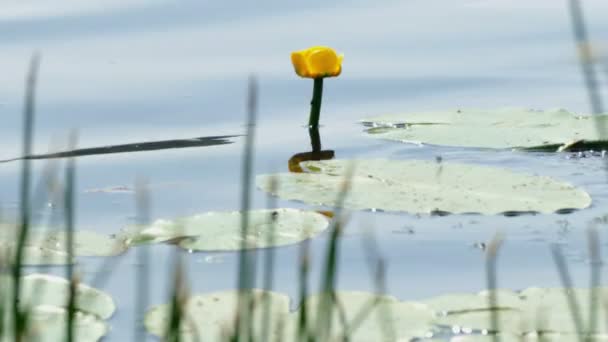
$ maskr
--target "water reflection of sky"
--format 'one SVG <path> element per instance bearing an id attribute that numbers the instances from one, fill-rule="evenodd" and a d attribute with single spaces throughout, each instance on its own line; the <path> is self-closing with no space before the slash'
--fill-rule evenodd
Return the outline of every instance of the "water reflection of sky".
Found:
<path id="1" fill-rule="evenodd" d="M 317 44 L 331 45 L 345 54 L 344 75 L 327 81 L 321 119 L 324 148 L 335 149 L 337 157 L 433 158 L 440 153 L 445 160 L 490 164 L 559 178 L 585 187 L 595 199 L 593 208 L 569 215 L 540 215 L 511 218 L 468 216 L 421 218 L 407 215 L 357 213 L 345 236 L 339 284 L 343 289 L 371 289 L 359 226 L 372 225 L 389 264 L 388 288 L 397 297 L 415 299 L 452 291 L 473 291 L 483 288 L 483 254 L 471 245 L 489 239 L 497 228 L 507 233 L 507 241 L 499 263 L 499 285 L 512 288 L 558 285 L 558 279 L 548 252 L 547 241 L 564 242 L 577 280 L 586 284 L 584 229 L 593 218 L 604 214 L 606 196 L 599 159 L 569 159 L 565 156 L 407 146 L 364 138 L 355 120 L 373 114 L 411 110 L 516 106 L 543 108 L 561 107 L 582 112 L 589 111 L 573 47 L 565 1 L 423 1 L 289 2 L 274 0 L 238 3 L 211 1 L 138 1 L 84 2 L 63 0 L 24 5 L 22 1 L 8 1 L 0 14 L 0 76 L 0 160 L 18 155 L 24 73 L 33 50 L 42 51 L 36 130 L 36 152 L 46 152 L 51 137 L 63 137 L 70 128 L 79 128 L 81 147 L 144 141 L 243 133 L 246 78 L 253 71 L 260 80 L 260 115 L 257 138 L 256 172 L 285 171 L 290 155 L 310 148 L 306 130 L 301 126 L 306 122 L 312 82 L 296 78 L 289 61 L 289 51 Z M 238 209 L 241 139 L 236 137 L 234 145 L 89 157 L 78 160 L 78 225 L 113 233 L 132 220 L 134 208 L 130 194 L 89 193 L 85 190 L 131 184 L 138 174 L 147 177 L 152 185 L 153 217 L 172 217 L 210 210 Z M 208 253 L 187 256 L 193 291 L 222 290 L 234 286 L 234 254 L 214 255 L 220 263 L 209 263 Z M 131 276 L 136 264 L 130 252 L 107 285 L 120 306 L 110 340 L 123 340 L 130 335 L 132 296 Z M 296 294 L 296 246 L 278 249 L 277 289 L 292 295 Z M 154 304 L 165 300 L 170 247 L 154 248 Z M 584 1 L 592 39 L 607 42 L 606 1 Z M 15 209 L 18 163 L 0 164 L 0 204 Z M 320 261 L 326 240 L 325 235 L 312 241 L 315 263 Z M 81 265 L 88 280 L 97 259 Z M 265 195 L 255 192 L 255 207 L 265 206 Z M 280 205 L 301 207 L 305 205 L 279 201 Z"/>

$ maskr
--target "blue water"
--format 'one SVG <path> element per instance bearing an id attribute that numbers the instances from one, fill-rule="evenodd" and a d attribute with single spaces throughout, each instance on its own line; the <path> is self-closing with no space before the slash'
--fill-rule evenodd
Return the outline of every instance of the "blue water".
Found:
<path id="1" fill-rule="evenodd" d="M 317 44 L 330 45 L 345 54 L 342 76 L 326 81 L 321 121 L 323 147 L 334 150 L 338 158 L 432 159 L 441 154 L 444 160 L 485 164 L 558 178 L 584 188 L 595 200 L 591 208 L 566 215 L 420 217 L 406 214 L 354 213 L 342 239 L 338 284 L 340 289 L 372 290 L 374 286 L 362 242 L 367 228 L 373 233 L 388 264 L 387 283 L 389 293 L 404 299 L 419 299 L 446 293 L 484 289 L 484 253 L 474 245 L 489 241 L 498 230 L 506 236 L 498 261 L 499 286 L 516 289 L 532 286 L 559 286 L 559 280 L 549 252 L 549 243 L 562 244 L 577 285 L 587 286 L 586 229 L 594 219 L 608 213 L 604 158 L 582 158 L 572 155 L 412 146 L 365 137 L 357 120 L 365 116 L 395 112 L 465 108 L 525 107 L 542 109 L 560 107 L 583 113 L 590 112 L 572 39 L 566 1 L 541 0 L 530 3 L 503 0 L 307 2 L 263 1 L 250 2 L 170 1 L 110 1 L 103 7 L 64 0 L 26 10 L 19 1 L 8 1 L 0 15 L 0 118 L 0 160 L 20 155 L 21 108 L 26 66 L 33 51 L 41 51 L 42 59 L 37 104 L 35 152 L 46 153 L 52 140 L 62 142 L 70 129 L 78 129 L 80 147 L 244 133 L 246 78 L 254 73 L 259 81 L 260 105 L 256 138 L 255 174 L 286 170 L 289 156 L 310 149 L 305 125 L 313 82 L 296 77 L 289 61 L 289 52 Z M 151 186 L 152 218 L 170 218 L 213 210 L 237 210 L 240 202 L 240 169 L 244 138 L 235 138 L 232 145 L 84 157 L 77 160 L 77 227 L 113 234 L 134 220 L 135 207 L 132 193 L 100 193 L 87 190 L 132 185 L 137 177 L 145 177 Z M 119 305 L 107 341 L 124 341 L 132 337 L 136 260 L 133 250 L 118 259 L 105 287 Z M 203 292 L 233 288 L 236 282 L 236 253 L 183 253 L 192 291 Z M 152 305 L 167 302 L 172 279 L 172 246 L 154 246 L 152 250 Z M 295 296 L 299 245 L 277 248 L 276 290 Z M 591 37 L 606 54 L 608 2 L 597 0 L 584 2 Z M 17 206 L 18 163 L 0 164 L 0 202 L 5 212 L 13 214 Z M 313 259 L 311 286 L 316 289 L 327 234 L 311 240 Z M 86 282 L 92 279 L 103 259 L 81 258 L 78 268 Z M 266 207 L 266 194 L 254 191 L 254 208 Z M 278 200 L 278 206 L 309 208 L 302 204 Z M 605 243 L 606 225 L 597 226 Z M 46 162 L 34 162 L 38 174 Z M 48 272 L 61 273 L 61 268 L 46 268 Z"/>

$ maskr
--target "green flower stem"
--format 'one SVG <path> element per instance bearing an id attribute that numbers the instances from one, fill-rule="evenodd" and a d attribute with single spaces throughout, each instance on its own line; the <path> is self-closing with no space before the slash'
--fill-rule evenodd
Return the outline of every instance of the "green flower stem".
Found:
<path id="1" fill-rule="evenodd" d="M 311 103 L 311 109 L 309 121 L 309 126 L 314 128 L 318 127 L 322 99 L 323 85 L 323 77 L 319 77 L 314 79 L 313 97 Z"/>
<path id="2" fill-rule="evenodd" d="M 309 130 L 310 139 L 313 153 L 317 153 L 321 152 L 321 143 L 319 131 L 317 126 L 309 126 L 308 130 Z"/>

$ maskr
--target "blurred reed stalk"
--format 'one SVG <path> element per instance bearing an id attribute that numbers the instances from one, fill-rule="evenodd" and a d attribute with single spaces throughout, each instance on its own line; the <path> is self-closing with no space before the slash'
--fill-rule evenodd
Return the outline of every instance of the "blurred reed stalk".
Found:
<path id="1" fill-rule="evenodd" d="M 255 277 L 255 262 L 253 259 L 253 253 L 249 250 L 248 241 L 249 211 L 251 204 L 251 199 L 250 197 L 253 167 L 254 147 L 255 129 L 257 112 L 258 92 L 257 80 L 254 76 L 250 76 L 248 83 L 247 100 L 247 126 L 246 137 L 243 154 L 243 161 L 241 179 L 242 188 L 241 199 L 241 235 L 242 239 L 239 253 L 237 286 L 238 290 L 237 311 L 237 318 L 235 324 L 234 338 L 238 340 L 242 332 L 251 332 L 252 320 L 248 313 L 252 301 L 249 290 Z M 251 333 L 249 339 L 253 338 Z"/>
<path id="2" fill-rule="evenodd" d="M 387 292 L 386 285 L 386 261 L 381 255 L 375 236 L 369 229 L 362 240 L 363 244 L 363 249 L 366 254 L 369 268 L 374 281 L 376 296 L 364 304 L 348 325 L 343 336 L 343 340 L 348 340 L 350 337 L 380 303 Z M 397 339 L 394 327 L 391 320 L 392 314 L 389 306 L 381 304 L 378 316 L 379 324 L 385 328 L 381 330 L 384 335 L 383 340 L 388 341 L 392 341 Z"/>
<path id="3" fill-rule="evenodd" d="M 66 277 L 69 283 L 69 293 L 67 307 L 68 318 L 66 324 L 66 333 L 68 342 L 74 342 L 74 323 L 76 308 L 76 292 L 77 280 L 74 274 L 74 267 L 73 263 L 74 259 L 74 224 L 75 208 L 74 193 L 75 171 L 75 158 L 69 158 L 66 167 L 66 182 L 64 199 L 66 238 L 67 259 L 66 272 Z M 74 149 L 76 145 L 77 135 L 75 132 L 71 132 L 69 140 L 69 148 Z"/>
<path id="4" fill-rule="evenodd" d="M 488 302 L 490 310 L 490 326 L 493 333 L 492 338 L 494 342 L 499 342 L 501 339 L 498 333 L 500 328 L 499 325 L 499 314 L 497 292 L 497 259 L 499 250 L 503 242 L 503 237 L 501 233 L 497 233 L 488 245 L 486 252 L 486 261 L 485 265 L 486 271 L 486 280 L 487 290 L 489 291 L 488 298 Z"/>
<path id="5" fill-rule="evenodd" d="M 574 292 L 568 290 L 573 288 L 573 283 L 564 257 L 560 247 L 558 244 L 552 244 L 551 249 L 552 255 L 562 284 L 568 305 L 577 333 L 580 342 L 585 342 L 584 334 L 584 326 L 582 317 L 580 307 Z"/>
<path id="6" fill-rule="evenodd" d="M 272 296 L 270 296 L 269 291 L 272 291 L 273 286 L 274 266 L 274 256 L 275 248 L 273 247 L 275 243 L 275 239 L 276 223 L 278 215 L 276 211 L 271 211 L 269 216 L 270 228 L 266 236 L 266 247 L 264 255 L 264 264 L 263 287 L 265 291 L 262 298 L 264 307 L 263 309 L 262 326 L 261 341 L 269 341 L 272 303 Z M 276 193 L 278 186 L 278 181 L 276 177 L 271 178 L 270 191 L 267 197 L 267 208 L 270 210 L 276 209 L 276 198 L 269 194 Z"/>
<path id="7" fill-rule="evenodd" d="M 341 236 L 343 228 L 345 224 L 345 220 L 342 216 L 342 208 L 347 195 L 351 186 L 352 178 L 354 174 L 354 165 L 350 165 L 347 169 L 335 206 L 335 213 L 325 259 L 322 275 L 321 285 L 314 329 L 315 333 L 314 339 L 322 341 L 328 340 L 331 334 L 334 301 L 335 295 L 335 284 L 338 267 L 339 239 Z"/>
<path id="8" fill-rule="evenodd" d="M 603 113 L 603 104 L 599 90 L 598 83 L 593 60 L 593 54 L 589 42 L 588 35 L 582 8 L 579 0 L 569 0 L 569 13 L 571 18 L 573 34 L 576 46 L 578 51 L 581 69 L 587 90 L 591 107 L 594 114 L 598 114 Z M 600 127 L 600 132 L 602 137 L 606 127 Z"/>
<path id="9" fill-rule="evenodd" d="M 134 341 L 146 341 L 146 333 L 143 324 L 145 312 L 148 306 L 150 281 L 149 270 L 149 264 L 150 254 L 148 244 L 143 244 L 137 247 L 137 268 L 134 292 L 137 294 L 135 298 L 135 306 L 136 310 L 134 332 Z M 135 183 L 135 189 L 136 213 L 138 230 L 144 229 L 145 226 L 149 224 L 150 202 L 150 198 L 148 190 L 148 181 L 138 178 Z"/>
<path id="10" fill-rule="evenodd" d="M 599 288 L 601 281 L 601 263 L 600 242 L 600 238 L 597 229 L 593 228 L 589 228 L 587 232 L 590 266 L 590 283 L 589 312 L 589 320 L 587 330 L 588 337 L 596 333 L 598 329 L 598 321 L 599 307 L 601 295 L 601 289 Z"/>
<path id="11" fill-rule="evenodd" d="M 299 265 L 299 297 L 298 302 L 300 303 L 298 325 L 296 332 L 295 340 L 298 342 L 307 342 L 312 340 L 310 329 L 310 322 L 308 316 L 307 299 L 309 291 L 308 288 L 308 281 L 310 266 L 310 241 L 307 239 L 300 244 Z"/>
<path id="12" fill-rule="evenodd" d="M 175 271 L 174 276 L 174 284 L 173 293 L 171 299 L 171 310 L 168 327 L 164 341 L 171 342 L 181 342 L 180 329 L 183 323 L 187 302 L 189 294 L 186 277 L 184 269 L 183 262 L 181 258 L 181 254 L 175 254 L 175 261 L 173 267 Z"/>
<path id="13" fill-rule="evenodd" d="M 20 189 L 20 224 L 15 258 L 13 262 L 12 276 L 14 293 L 12 300 L 13 329 L 14 333 L 15 341 L 20 341 L 22 333 L 25 331 L 26 327 L 25 317 L 21 311 L 19 306 L 21 295 L 21 286 L 22 264 L 24 256 L 24 250 L 30 223 L 30 200 L 31 164 L 28 159 L 22 160 Z M 31 154 L 32 148 L 34 129 L 35 97 L 35 91 L 40 58 L 39 54 L 34 54 L 31 59 L 26 84 L 26 92 L 23 116 L 23 136 L 22 155 L 26 156 Z"/>

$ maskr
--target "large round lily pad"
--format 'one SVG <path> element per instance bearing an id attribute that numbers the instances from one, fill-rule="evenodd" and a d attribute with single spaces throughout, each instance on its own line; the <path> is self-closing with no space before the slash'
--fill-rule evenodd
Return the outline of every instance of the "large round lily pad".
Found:
<path id="1" fill-rule="evenodd" d="M 211 212 L 173 220 L 157 220 L 149 226 L 132 234 L 132 243 L 155 242 L 171 241 L 188 250 L 205 251 L 220 251 L 239 250 L 242 244 L 241 223 L 241 214 L 238 210 L 229 212 Z M 284 208 L 280 209 L 273 209 L 253 210 L 249 211 L 249 226 L 246 240 L 248 248 L 260 248 L 286 245 L 296 243 L 316 235 L 328 227 L 329 221 L 325 216 L 316 212 L 293 209 Z M 274 243 L 270 246 L 268 243 L 271 232 L 274 232 L 272 238 Z"/>
<path id="2" fill-rule="evenodd" d="M 221 292 L 190 296 L 186 301 L 183 310 L 183 322 L 180 326 L 179 332 L 181 341 L 224 341 L 223 337 L 232 333 L 237 311 L 238 290 Z M 262 331 L 262 315 L 265 300 L 270 300 L 270 332 L 271 340 L 277 340 L 279 322 L 289 311 L 289 298 L 281 294 L 258 290 L 248 291 L 254 303 L 253 318 L 253 331 L 256 336 L 260 336 Z M 166 336 L 171 315 L 171 304 L 163 304 L 152 308 L 146 313 L 144 324 L 149 333 L 161 337 Z"/>
<path id="3" fill-rule="evenodd" d="M 588 207 L 591 203 L 591 198 L 587 193 L 568 184 L 549 178 L 517 173 L 504 169 L 466 164 L 412 160 L 404 161 L 377 159 L 354 161 L 355 169 L 350 188 L 343 205 L 351 209 L 374 209 L 415 213 L 430 213 L 437 212 L 494 214 L 508 212 L 535 212 L 550 213 L 565 209 L 580 209 Z M 275 176 L 279 185 L 273 194 L 285 199 L 302 201 L 307 203 L 331 206 L 335 204 L 350 166 L 352 162 L 345 160 L 331 160 L 327 161 L 307 161 L 300 164 L 310 172 L 302 173 L 283 173 L 276 175 L 261 175 L 256 178 L 257 187 L 270 193 L 272 180 Z"/>
<path id="4" fill-rule="evenodd" d="M 457 110 L 441 112 L 422 112 L 379 116 L 362 119 L 365 124 L 374 126 L 366 132 L 374 137 L 405 142 L 466 147 L 499 148 L 529 148 L 558 150 L 560 146 L 565 146 L 577 141 L 596 142 L 602 139 L 599 133 L 602 127 L 608 127 L 608 115 L 581 116 L 562 109 L 543 111 L 524 109 L 502 109 L 498 110 Z"/>

